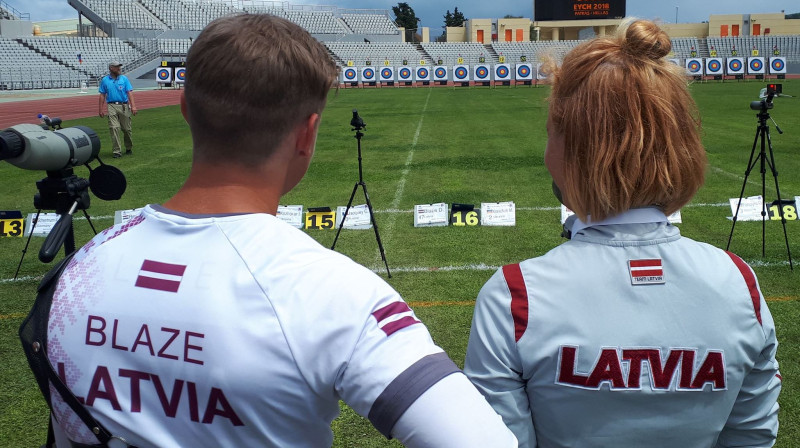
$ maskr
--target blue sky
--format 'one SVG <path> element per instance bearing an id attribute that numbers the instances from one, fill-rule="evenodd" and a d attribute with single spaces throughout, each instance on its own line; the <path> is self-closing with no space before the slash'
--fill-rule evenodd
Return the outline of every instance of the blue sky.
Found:
<path id="1" fill-rule="evenodd" d="M 709 14 L 733 14 L 779 12 L 784 9 L 787 14 L 800 12 L 800 3 L 796 0 L 725 0 L 672 0 L 665 1 L 643 0 L 627 0 L 627 14 L 631 16 L 675 22 L 677 8 L 678 22 L 700 22 L 708 19 Z M 456 6 L 469 18 L 498 18 L 508 14 L 526 17 L 532 17 L 533 1 L 507 0 L 450 0 L 446 2 L 438 0 L 411 0 L 407 1 L 421 20 L 422 26 L 432 27 L 432 34 L 439 34 L 443 25 L 443 16 L 447 10 L 452 11 Z M 77 12 L 64 0 L 2 0 L 19 11 L 29 13 L 33 21 L 51 20 L 77 17 Z M 334 5 L 345 8 L 385 9 L 391 11 L 391 7 L 397 5 L 397 0 L 310 0 L 306 2 L 292 0 L 291 3 L 302 4 L 319 4 Z"/>

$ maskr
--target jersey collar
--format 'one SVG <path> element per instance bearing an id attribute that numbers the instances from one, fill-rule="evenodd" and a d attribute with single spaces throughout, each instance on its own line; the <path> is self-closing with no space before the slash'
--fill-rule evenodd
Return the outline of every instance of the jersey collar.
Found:
<path id="1" fill-rule="evenodd" d="M 646 207 L 628 210 L 617 215 L 612 216 L 600 221 L 592 221 L 589 215 L 588 222 L 584 222 L 578 218 L 576 218 L 571 228 L 571 235 L 575 235 L 582 230 L 588 227 L 600 226 L 604 225 L 627 224 L 656 223 L 664 223 L 668 221 L 666 215 L 659 209 L 655 207 Z"/>

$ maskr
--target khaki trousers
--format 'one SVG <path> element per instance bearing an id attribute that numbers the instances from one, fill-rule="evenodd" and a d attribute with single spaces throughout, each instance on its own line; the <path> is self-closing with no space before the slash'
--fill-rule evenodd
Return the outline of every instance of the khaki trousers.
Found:
<path id="1" fill-rule="evenodd" d="M 108 103 L 108 121 L 112 142 L 112 150 L 113 154 L 121 154 L 120 130 L 124 136 L 124 145 L 127 150 L 132 150 L 133 146 L 131 135 L 132 135 L 131 120 L 131 110 L 129 104 L 112 104 Z"/>

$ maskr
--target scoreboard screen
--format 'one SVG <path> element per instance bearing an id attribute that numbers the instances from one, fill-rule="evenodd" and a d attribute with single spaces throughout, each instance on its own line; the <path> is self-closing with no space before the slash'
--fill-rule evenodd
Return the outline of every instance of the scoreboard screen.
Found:
<path id="1" fill-rule="evenodd" d="M 584 20 L 589 19 L 616 19 L 625 17 L 625 0 L 535 0 L 534 7 L 534 21 L 541 21 Z"/>

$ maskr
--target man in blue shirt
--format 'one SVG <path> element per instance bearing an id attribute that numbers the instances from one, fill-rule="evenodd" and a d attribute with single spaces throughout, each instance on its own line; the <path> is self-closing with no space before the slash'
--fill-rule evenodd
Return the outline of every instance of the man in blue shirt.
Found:
<path id="1" fill-rule="evenodd" d="M 131 125 L 131 115 L 137 115 L 137 110 L 132 92 L 132 87 L 127 77 L 121 74 L 121 62 L 113 61 L 108 64 L 110 73 L 101 79 L 99 86 L 100 97 L 99 102 L 99 115 L 102 117 L 107 115 L 112 142 L 113 158 L 121 157 L 120 129 L 124 135 L 124 142 L 127 155 L 131 155 L 133 145 L 131 137 L 132 132 Z"/>

